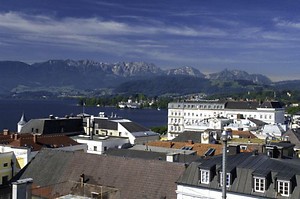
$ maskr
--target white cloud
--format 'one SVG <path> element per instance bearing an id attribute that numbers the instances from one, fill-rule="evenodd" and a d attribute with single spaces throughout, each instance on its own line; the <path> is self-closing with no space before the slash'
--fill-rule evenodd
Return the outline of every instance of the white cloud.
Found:
<path id="1" fill-rule="evenodd" d="M 181 27 L 167 26 L 169 25 L 161 24 L 156 26 L 150 25 L 133 25 L 119 22 L 115 21 L 105 21 L 98 18 L 72 18 L 70 17 L 61 19 L 57 19 L 46 16 L 31 16 L 13 12 L 9 12 L 0 14 L 0 27 L 3 29 L 7 29 L 12 31 L 34 33 L 59 35 L 64 34 L 96 35 L 130 35 L 134 34 L 138 35 L 149 34 L 165 34 L 185 36 L 221 36 L 227 34 L 223 31 L 215 28 L 205 27 L 201 27 L 197 29 L 185 26 Z"/>
<path id="2" fill-rule="evenodd" d="M 296 22 L 285 20 L 283 20 L 279 18 L 274 18 L 273 21 L 274 21 L 276 26 L 284 28 L 292 28 L 299 29 L 300 27 L 300 22 Z"/>

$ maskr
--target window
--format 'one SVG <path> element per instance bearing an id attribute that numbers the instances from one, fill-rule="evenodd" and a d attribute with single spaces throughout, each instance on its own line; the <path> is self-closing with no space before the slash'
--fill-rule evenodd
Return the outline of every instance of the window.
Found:
<path id="1" fill-rule="evenodd" d="M 262 194 L 265 190 L 265 178 L 259 177 L 254 177 L 254 191 L 257 192 L 262 192 Z"/>
<path id="2" fill-rule="evenodd" d="M 278 183 L 277 185 L 278 191 L 277 189 L 278 193 L 279 193 L 283 196 L 289 196 L 290 184 L 290 182 L 288 181 L 278 180 L 277 183 Z"/>
<path id="3" fill-rule="evenodd" d="M 2 176 L 2 184 L 7 184 L 8 182 L 8 176 Z"/>
<path id="4" fill-rule="evenodd" d="M 202 170 L 201 168 L 200 172 L 201 176 L 199 177 L 201 177 L 200 182 L 203 184 L 209 184 L 210 174 L 209 170 Z"/>
<path id="5" fill-rule="evenodd" d="M 97 146 L 94 146 L 94 151 L 97 151 Z"/>
<path id="6" fill-rule="evenodd" d="M 3 167 L 7 167 L 8 165 L 8 163 L 4 163 L 3 166 Z"/>
<path id="7" fill-rule="evenodd" d="M 226 173 L 226 187 L 229 187 L 230 186 L 231 174 L 230 173 Z M 220 186 L 223 186 L 223 172 L 220 172 Z"/>

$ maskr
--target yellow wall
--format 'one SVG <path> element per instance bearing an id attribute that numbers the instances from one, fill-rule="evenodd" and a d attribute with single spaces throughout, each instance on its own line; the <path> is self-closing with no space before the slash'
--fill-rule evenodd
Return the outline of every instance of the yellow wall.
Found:
<path id="1" fill-rule="evenodd" d="M 10 180 L 12 177 L 12 170 L 11 165 L 13 154 L 14 153 L 10 152 L 8 153 L 0 153 L 0 185 L 4 184 L 3 183 L 2 180 L 4 176 L 8 176 L 8 180 Z"/>

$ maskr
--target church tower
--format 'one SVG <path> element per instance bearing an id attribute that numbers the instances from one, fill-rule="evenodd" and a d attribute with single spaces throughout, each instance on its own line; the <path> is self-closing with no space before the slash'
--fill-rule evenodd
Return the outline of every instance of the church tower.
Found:
<path id="1" fill-rule="evenodd" d="M 20 120 L 17 124 L 17 132 L 20 133 L 22 128 L 23 128 L 23 127 L 27 122 L 26 118 L 24 113 L 23 113 Z"/>

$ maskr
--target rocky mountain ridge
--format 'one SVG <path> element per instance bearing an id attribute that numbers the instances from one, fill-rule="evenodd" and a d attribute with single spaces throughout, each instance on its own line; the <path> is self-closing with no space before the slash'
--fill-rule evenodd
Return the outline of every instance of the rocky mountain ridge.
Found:
<path id="1" fill-rule="evenodd" d="M 177 94 L 195 92 L 207 92 L 211 93 L 218 92 L 240 92 L 251 89 L 258 86 L 261 87 L 273 85 L 272 81 L 266 76 L 259 74 L 250 74 L 244 71 L 226 69 L 218 73 L 214 73 L 206 75 L 202 73 L 197 69 L 189 66 L 173 69 L 164 70 L 151 63 L 139 62 L 124 62 L 110 63 L 98 62 L 90 60 L 82 60 L 76 61 L 68 59 L 69 60 L 52 60 L 30 64 L 14 61 L 0 61 L 0 73 L 2 78 L 0 80 L 0 97 L 4 95 L 18 95 L 25 92 L 32 93 L 50 93 L 56 95 L 86 95 L 86 93 L 93 95 L 120 93 L 141 92 L 150 95 L 160 95 L 177 92 Z M 281 87 L 287 86 L 286 81 Z"/>
<path id="2" fill-rule="evenodd" d="M 62 71 L 69 72 L 73 72 L 88 73 L 97 71 L 97 73 L 101 73 L 107 75 L 114 75 L 124 77 L 133 77 L 153 75 L 185 75 L 204 78 L 215 80 L 231 81 L 236 80 L 246 80 L 254 82 L 252 83 L 264 84 L 268 84 L 272 83 L 270 79 L 264 75 L 258 74 L 250 74 L 244 71 L 238 70 L 232 70 L 226 69 L 220 72 L 206 75 L 202 73 L 197 69 L 189 66 L 179 68 L 164 70 L 151 63 L 141 62 L 124 62 L 110 63 L 98 62 L 90 60 L 82 60 L 76 61 L 68 59 L 69 60 L 51 60 L 44 62 L 35 63 L 30 65 L 22 62 L 4 61 L 0 61 L 0 68 L 1 72 L 8 71 L 12 66 L 18 66 L 18 70 L 24 71 L 25 70 L 44 70 L 62 72 Z"/>

